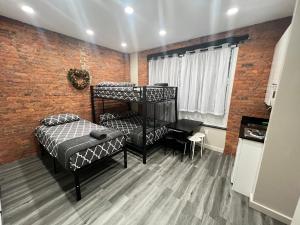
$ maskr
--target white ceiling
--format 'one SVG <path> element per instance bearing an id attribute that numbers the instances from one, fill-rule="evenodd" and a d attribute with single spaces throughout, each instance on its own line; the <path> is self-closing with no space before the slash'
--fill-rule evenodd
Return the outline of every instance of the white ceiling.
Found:
<path id="1" fill-rule="evenodd" d="M 0 15 L 1 15 L 31 24 L 103 46 L 124 52 L 134 52 L 176 42 L 246 26 L 276 19 L 292 15 L 295 0 L 0 0 Z M 30 16 L 21 10 L 21 5 L 28 5 L 35 9 L 36 14 Z M 231 7 L 239 7 L 239 12 L 235 15 L 229 18 L 226 14 L 227 9 Z M 124 7 L 129 5 L 134 8 L 134 12 L 131 16 L 124 13 Z M 168 34 L 164 37 L 160 37 L 158 33 L 161 28 L 165 28 Z M 86 34 L 86 29 L 92 29 L 95 34 L 91 37 Z M 127 48 L 121 47 L 121 42 L 127 42 Z"/>

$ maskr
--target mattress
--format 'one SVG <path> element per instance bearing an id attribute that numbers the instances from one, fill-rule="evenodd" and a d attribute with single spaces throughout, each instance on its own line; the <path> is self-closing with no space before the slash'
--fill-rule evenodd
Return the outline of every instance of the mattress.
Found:
<path id="1" fill-rule="evenodd" d="M 99 86 L 99 85 L 94 87 L 94 96 L 96 97 L 110 99 L 121 100 L 126 101 L 139 102 L 143 100 L 143 87 L 132 87 L 124 86 L 126 87 L 116 86 Z M 177 98 L 176 97 L 176 87 L 152 87 L 148 86 L 147 88 L 146 86 L 146 100 L 149 102 L 157 102 L 164 101 Z"/>
<path id="2" fill-rule="evenodd" d="M 138 116 L 132 116 L 128 118 L 112 119 L 105 121 L 102 122 L 102 125 L 107 127 L 116 129 L 122 131 L 126 137 L 126 141 L 135 144 L 139 146 L 143 146 L 143 134 L 142 117 Z M 148 120 L 148 123 L 146 131 L 146 145 L 150 145 L 161 139 L 168 131 L 168 130 L 165 123 L 161 121 L 156 121 L 155 123 L 155 127 L 154 129 L 154 124 L 152 121 L 150 124 Z"/>
<path id="3" fill-rule="evenodd" d="M 86 120 L 80 120 L 74 122 L 53 126 L 48 126 L 42 125 L 37 128 L 35 134 L 38 140 L 44 147 L 53 157 L 57 158 L 58 145 L 65 141 L 87 135 L 93 130 L 102 130 L 106 128 L 93 123 Z M 70 170 L 74 171 L 99 159 L 109 155 L 119 150 L 124 146 L 125 142 L 125 136 L 121 136 L 114 139 L 107 141 L 96 146 L 76 153 L 72 155 L 69 159 Z M 66 162 L 59 162 L 63 164 Z"/>

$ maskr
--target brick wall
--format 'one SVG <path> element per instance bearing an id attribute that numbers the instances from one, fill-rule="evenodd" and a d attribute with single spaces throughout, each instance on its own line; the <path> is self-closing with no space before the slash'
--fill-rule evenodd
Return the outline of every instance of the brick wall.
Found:
<path id="1" fill-rule="evenodd" d="M 94 84 L 104 80 L 115 81 L 129 81 L 129 65 L 127 55 L 102 47 L 86 43 L 82 41 L 53 32 L 36 28 L 32 26 L 2 17 L 0 17 L 0 103 L 0 164 L 5 163 L 25 157 L 36 153 L 38 149 L 37 143 L 33 134 L 34 130 L 39 124 L 39 120 L 47 115 L 56 113 L 69 112 L 75 113 L 86 119 L 91 119 L 91 112 L 89 88 L 79 91 L 73 88 L 66 79 L 66 74 L 69 68 L 83 68 L 88 70 L 92 77 L 91 83 Z"/>
<path id="2" fill-rule="evenodd" d="M 269 118 L 269 113 L 264 103 L 264 99 L 275 45 L 283 33 L 290 23 L 291 17 L 255 25 L 243 28 L 221 33 L 214 35 L 202 37 L 182 42 L 168 45 L 163 48 L 157 48 L 140 52 L 138 62 L 139 84 L 148 84 L 148 72 L 147 55 L 165 50 L 180 48 L 223 38 L 234 35 L 250 34 L 250 40 L 240 46 L 235 77 L 234 82 L 230 108 L 227 128 L 225 152 L 226 153 L 234 154 L 237 146 L 240 122 L 242 115 Z"/>

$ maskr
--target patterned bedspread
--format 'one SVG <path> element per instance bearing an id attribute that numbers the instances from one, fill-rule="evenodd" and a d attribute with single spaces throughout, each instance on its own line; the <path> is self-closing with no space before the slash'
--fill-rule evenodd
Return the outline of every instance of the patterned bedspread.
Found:
<path id="1" fill-rule="evenodd" d="M 102 130 L 106 128 L 93 123 L 86 120 L 80 120 L 74 122 L 53 126 L 45 126 L 43 125 L 37 128 L 35 135 L 39 141 L 52 156 L 57 158 L 58 145 L 64 141 L 87 135 L 93 130 Z M 113 153 L 117 151 L 124 146 L 125 142 L 125 136 L 121 136 L 103 143 L 91 148 L 76 153 L 72 155 L 69 159 L 70 170 L 74 171 L 86 165 L 90 164 L 94 161 L 104 157 Z M 59 162 L 63 164 L 66 162 Z"/>
<path id="2" fill-rule="evenodd" d="M 126 136 L 126 141 L 131 142 L 142 147 L 143 141 L 142 120 L 140 116 L 132 116 L 132 117 L 121 119 L 116 119 L 108 120 L 102 123 L 102 125 L 108 127 L 116 129 L 122 131 Z M 148 126 L 146 130 L 146 145 L 148 145 L 152 144 L 163 137 L 168 131 L 166 127 L 162 124 L 158 122 L 155 128 L 155 130 L 153 126 Z"/>
<path id="3" fill-rule="evenodd" d="M 103 87 L 104 86 L 95 86 L 94 89 L 94 96 L 97 97 L 111 99 L 129 101 L 138 102 L 142 100 L 143 96 L 143 88 L 138 86 L 138 87 L 120 87 L 110 86 L 112 87 L 107 86 Z M 174 87 L 147 87 L 146 90 L 146 97 L 147 101 L 152 102 L 169 100 L 170 99 L 175 99 L 176 95 L 176 88 Z"/>

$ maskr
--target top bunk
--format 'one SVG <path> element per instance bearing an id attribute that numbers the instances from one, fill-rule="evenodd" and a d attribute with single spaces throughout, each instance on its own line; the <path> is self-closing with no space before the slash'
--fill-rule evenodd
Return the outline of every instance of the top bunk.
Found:
<path id="1" fill-rule="evenodd" d="M 129 102 L 145 103 L 146 102 L 161 102 L 173 100 L 177 100 L 177 87 L 165 86 L 135 86 L 135 84 L 124 82 L 119 83 L 113 82 L 103 82 L 91 87 L 91 94 L 93 98 L 111 99 Z"/>

